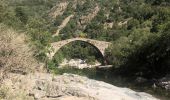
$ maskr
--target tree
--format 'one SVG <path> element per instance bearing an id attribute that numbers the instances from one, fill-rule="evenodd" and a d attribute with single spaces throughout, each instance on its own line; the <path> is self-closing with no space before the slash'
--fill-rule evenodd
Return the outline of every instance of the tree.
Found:
<path id="1" fill-rule="evenodd" d="M 27 23 L 28 19 L 28 15 L 27 15 L 22 7 L 17 7 L 15 10 L 16 14 L 16 18 L 17 16 L 20 20 L 22 22 L 25 24 Z"/>

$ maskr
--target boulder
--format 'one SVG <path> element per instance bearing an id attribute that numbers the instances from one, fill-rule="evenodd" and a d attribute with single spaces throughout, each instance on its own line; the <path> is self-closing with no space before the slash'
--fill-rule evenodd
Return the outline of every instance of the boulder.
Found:
<path id="1" fill-rule="evenodd" d="M 165 89 L 170 91 L 170 75 L 166 75 L 166 76 L 158 80 L 156 84 L 157 86 Z"/>

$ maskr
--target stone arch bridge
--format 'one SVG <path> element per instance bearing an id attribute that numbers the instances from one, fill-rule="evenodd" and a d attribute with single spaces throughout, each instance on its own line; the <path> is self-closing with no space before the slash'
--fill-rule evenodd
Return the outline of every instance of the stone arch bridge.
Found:
<path id="1" fill-rule="evenodd" d="M 51 42 L 51 47 L 53 50 L 49 53 L 46 55 L 50 58 L 48 59 L 52 59 L 56 52 L 65 45 L 75 41 L 82 41 L 88 43 L 88 44 L 93 46 L 94 47 L 101 53 L 104 58 L 105 56 L 105 49 L 109 47 L 110 44 L 111 46 L 111 43 L 109 42 L 96 40 L 84 38 L 71 38 L 73 39 L 69 39 L 56 42 L 52 43 Z"/>

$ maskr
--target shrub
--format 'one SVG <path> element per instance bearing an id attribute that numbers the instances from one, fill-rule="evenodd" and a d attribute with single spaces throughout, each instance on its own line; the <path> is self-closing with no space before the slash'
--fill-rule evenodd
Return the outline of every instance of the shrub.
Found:
<path id="1" fill-rule="evenodd" d="M 32 50 L 29 46 L 27 42 L 26 44 L 27 37 L 23 34 L 16 33 L 13 29 L 6 29 L 8 28 L 3 25 L 0 25 L 0 77 L 1 81 L 2 79 L 6 74 L 8 72 L 15 72 L 24 74 L 25 73 L 29 72 L 33 72 L 38 65 L 38 62 L 34 59 Z"/>
<path id="2" fill-rule="evenodd" d="M 95 64 L 95 58 L 96 60 L 95 56 L 88 56 L 87 59 L 87 63 L 93 65 Z"/>
<path id="3" fill-rule="evenodd" d="M 3 99 L 7 97 L 8 88 L 4 87 L 0 87 L 0 99 Z"/>

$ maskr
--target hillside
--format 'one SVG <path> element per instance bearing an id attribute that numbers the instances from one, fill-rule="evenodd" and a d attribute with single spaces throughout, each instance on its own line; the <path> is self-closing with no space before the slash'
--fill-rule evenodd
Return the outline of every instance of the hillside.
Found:
<path id="1" fill-rule="evenodd" d="M 130 63 L 129 58 L 133 55 L 135 59 L 139 59 L 136 61 L 131 61 L 141 64 L 145 62 L 137 62 L 143 59 L 142 61 L 146 61 L 144 65 L 136 65 L 139 66 L 153 66 L 157 65 L 162 66 L 163 61 L 161 61 L 156 65 L 157 59 L 168 58 L 169 60 L 169 44 L 168 46 L 170 15 L 170 4 L 169 0 L 139 0 L 141 1 L 133 0 L 104 0 L 106 1 L 98 0 L 74 0 L 70 1 L 64 0 L 19 0 L 1 0 L 0 3 L 1 10 L 0 11 L 0 22 L 5 24 L 17 30 L 23 31 L 31 37 L 32 42 L 37 48 L 35 56 L 42 61 L 47 61 L 47 57 L 45 55 L 48 51 L 49 43 L 65 39 L 77 37 L 82 37 L 100 40 L 109 41 L 114 44 L 106 51 L 108 61 L 116 67 L 118 67 L 129 64 L 130 66 L 137 66 Z M 98 52 L 88 45 L 83 43 L 75 42 L 77 43 L 70 44 L 64 48 L 58 53 L 58 57 L 54 60 L 55 64 L 62 61 L 63 57 L 70 58 L 96 59 L 101 60 L 101 58 L 97 56 Z M 165 48 L 166 52 L 162 49 L 158 50 L 153 48 Z M 154 74 L 161 70 L 156 68 Z M 146 48 L 152 51 L 149 52 L 145 52 Z M 162 45 L 155 45 L 158 44 L 162 44 L 166 47 L 161 47 Z M 161 52 L 165 52 L 165 54 L 161 55 L 160 51 Z M 164 73 L 165 66 L 162 70 Z M 139 55 L 144 55 L 141 57 L 137 56 Z M 167 39 L 160 39 L 165 38 Z"/>
<path id="2" fill-rule="evenodd" d="M 39 69 L 39 63 L 44 63 L 49 72 L 60 73 L 58 68 L 59 64 L 63 62 L 64 59 L 70 60 L 71 59 L 80 59 L 87 62 L 89 64 L 93 64 L 97 62 L 103 63 L 105 59 L 108 64 L 114 67 L 106 74 L 112 78 L 116 73 L 122 77 L 127 77 L 134 81 L 139 77 L 149 80 L 150 83 L 155 85 L 158 80 L 170 74 L 170 0 L 0 0 L 0 71 L 7 69 L 7 72 L 29 73 Z M 101 56 L 99 50 L 85 42 L 79 41 L 71 42 L 60 49 L 51 60 L 47 57 L 47 53 L 49 53 L 51 49 L 50 43 L 77 37 L 93 39 L 113 43 L 105 51 L 105 57 Z M 13 51 L 13 44 L 14 48 L 15 56 L 10 53 L 12 47 Z M 4 49 L 3 44 L 11 45 Z M 15 36 L 8 37 L 8 34 Z M 9 49 L 7 53 L 6 55 L 6 49 Z M 23 64 L 19 65 L 22 60 Z M 170 83 L 166 86 L 170 87 Z M 22 70 L 15 70 L 20 68 Z M 24 35 L 27 39 L 23 38 Z M 27 57 L 23 59 L 22 57 Z M 82 73 L 78 71 L 77 73 Z M 8 41 L 9 37 L 10 41 Z M 24 48 L 26 49 L 19 49 Z"/>

